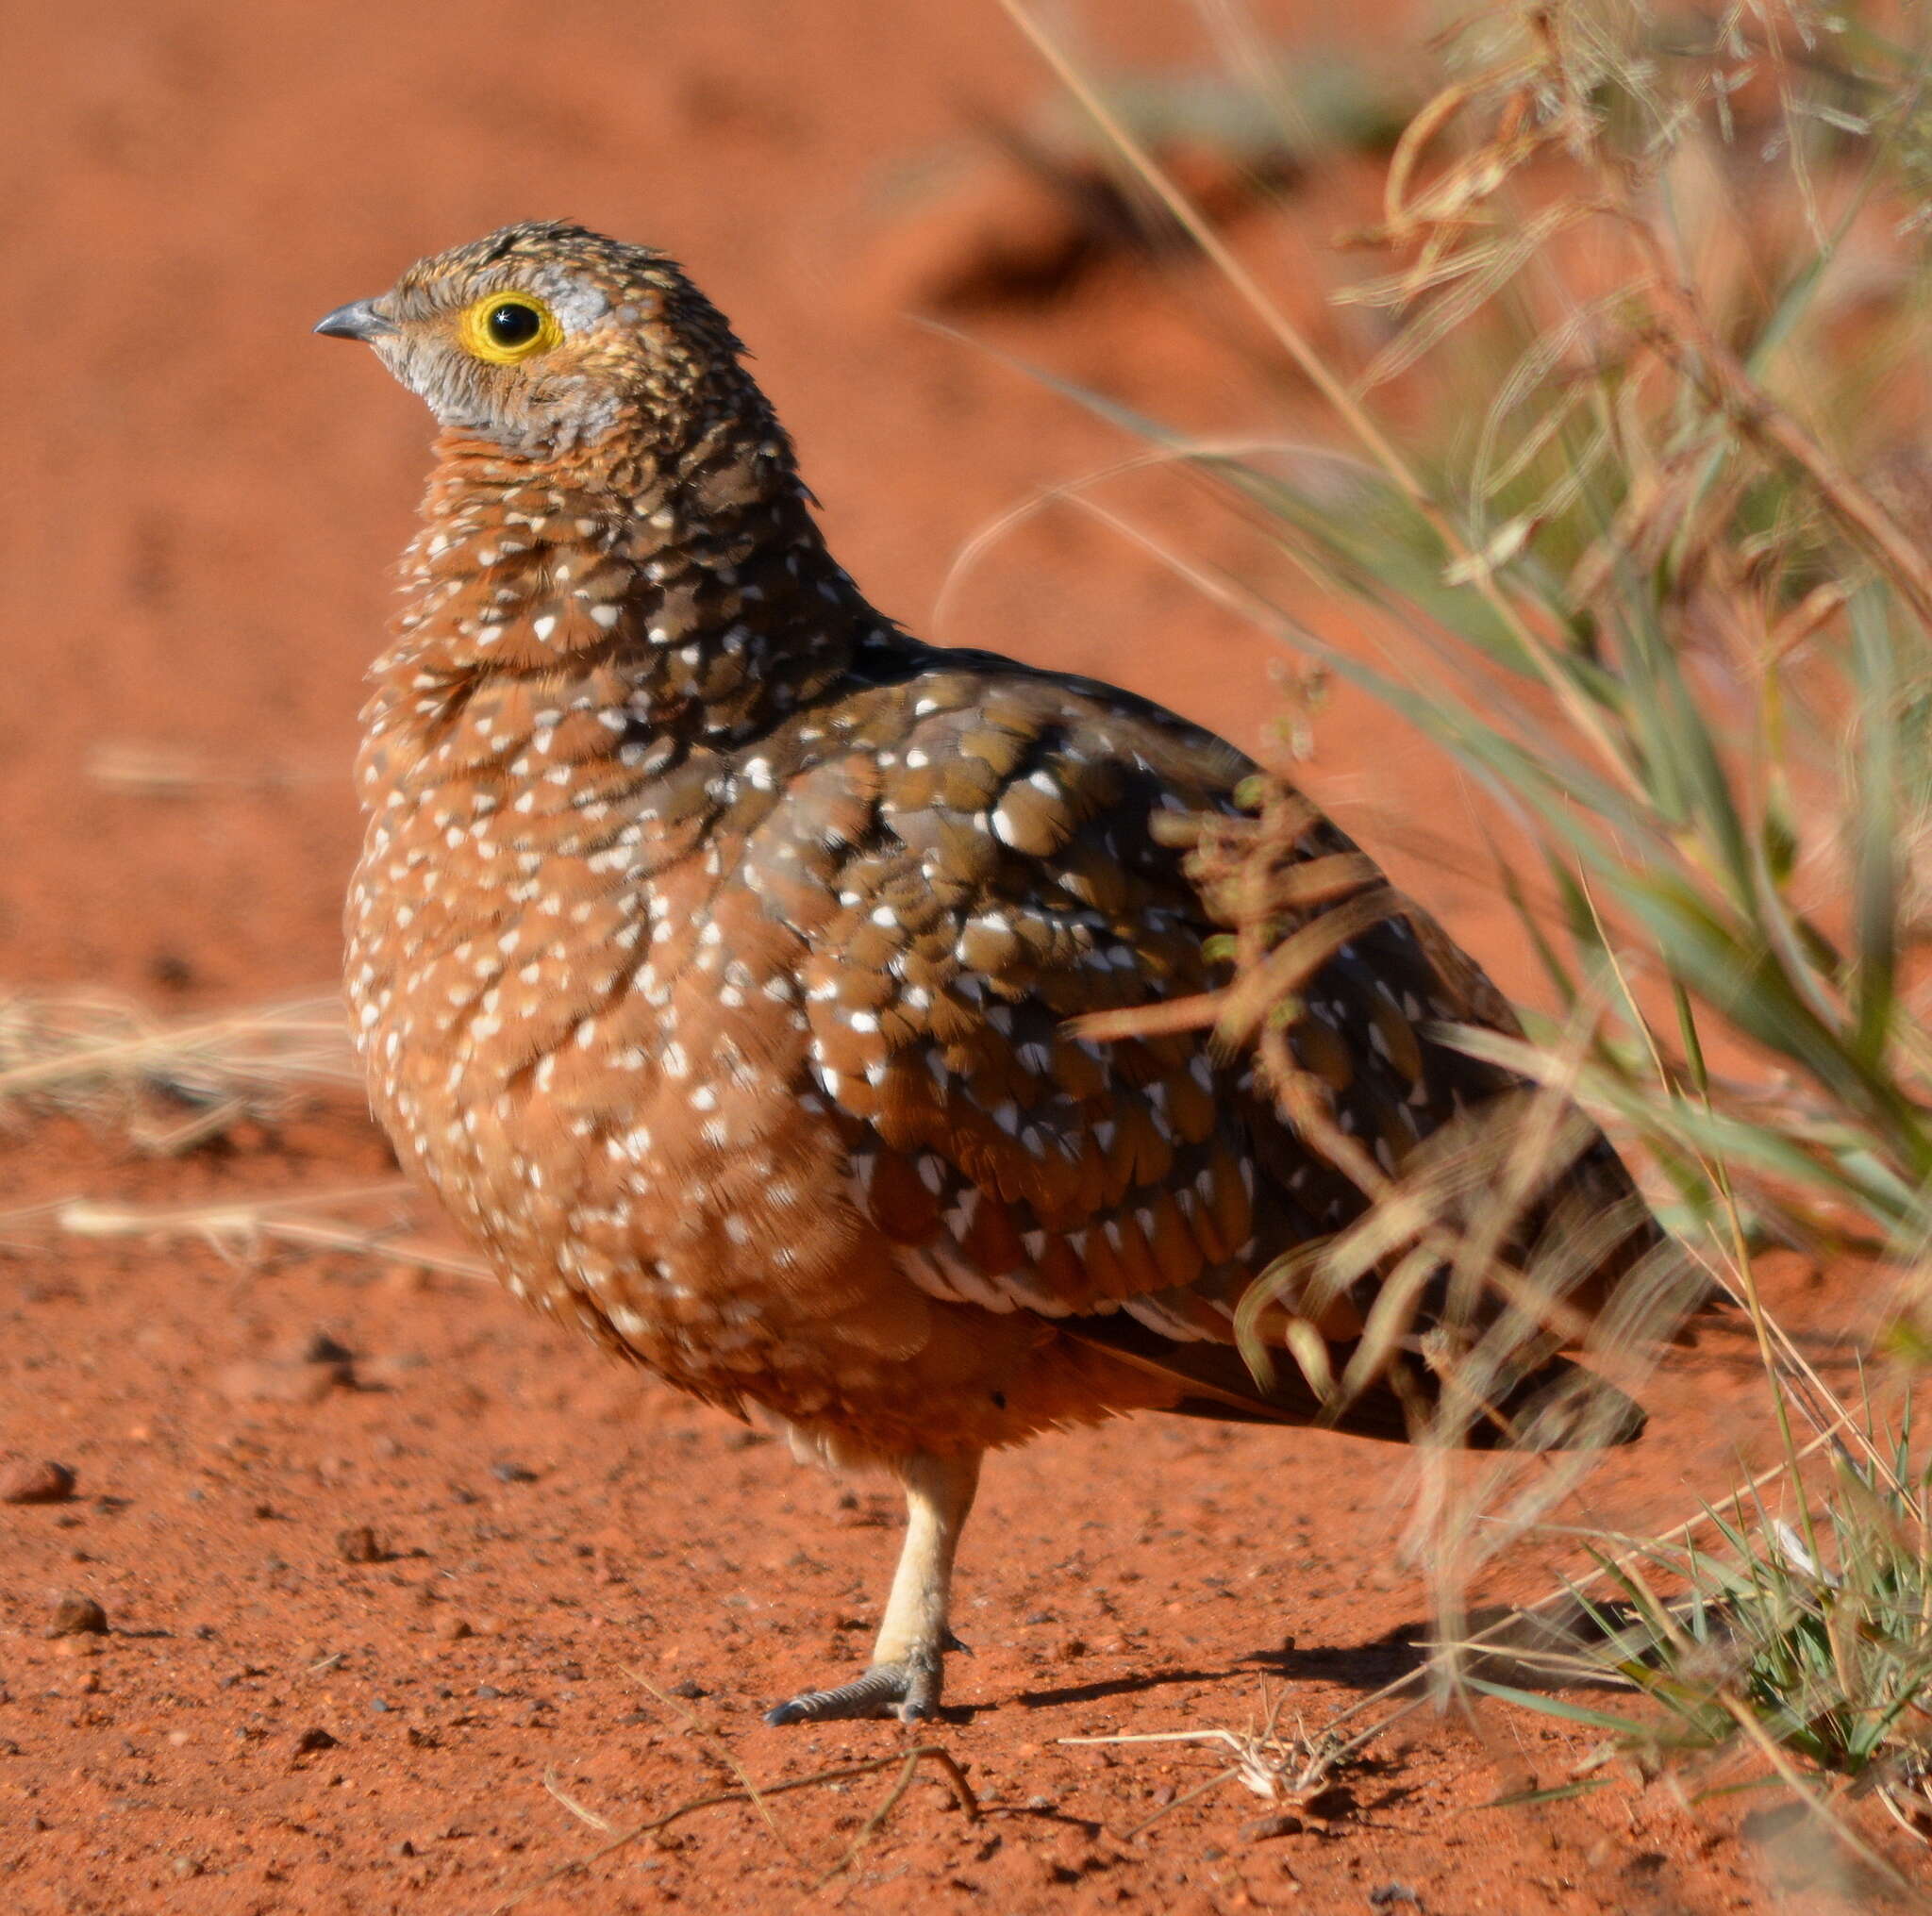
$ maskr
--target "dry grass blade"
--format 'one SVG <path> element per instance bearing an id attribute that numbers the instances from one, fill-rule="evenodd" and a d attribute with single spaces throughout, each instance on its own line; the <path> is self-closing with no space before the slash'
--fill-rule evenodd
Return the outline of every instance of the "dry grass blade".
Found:
<path id="1" fill-rule="evenodd" d="M 76 1199 L 45 1208 L 59 1230 L 82 1238 L 136 1238 L 161 1241 L 185 1236 L 202 1239 L 228 1257 L 254 1255 L 265 1241 L 305 1249 L 348 1252 L 483 1282 L 496 1282 L 494 1273 L 483 1259 L 401 1234 L 407 1227 L 407 1208 L 417 1197 L 413 1187 L 399 1179 L 377 1185 L 179 1207 L 145 1207 Z M 360 1225 L 326 1213 L 379 1201 L 405 1208 L 405 1216 L 381 1225 Z"/>
<path id="2" fill-rule="evenodd" d="M 308 781 L 334 780 L 341 773 L 332 758 L 294 766 L 280 763 L 243 767 L 224 763 L 192 747 L 150 741 L 123 740 L 107 741 L 91 750 L 82 763 L 87 775 L 108 790 L 143 797 L 178 798 L 218 789 L 272 790 Z"/>
<path id="3" fill-rule="evenodd" d="M 650 1693 L 664 1708 L 682 1717 L 689 1728 L 703 1741 L 739 1781 L 775 1841 L 794 1862 L 797 1858 L 794 1849 L 778 1825 L 775 1817 L 749 1775 L 724 1739 L 702 1723 L 694 1710 L 658 1687 L 634 1667 L 625 1666 L 625 1673 Z"/>
<path id="4" fill-rule="evenodd" d="M 1338 464 L 1338 456 L 1327 448 L 1277 438 L 1200 438 L 1183 440 L 1108 462 L 1075 478 L 1043 485 L 979 527 L 956 552 L 935 597 L 928 624 L 934 639 L 944 643 L 957 603 L 982 560 L 1001 541 L 1054 506 L 1077 503 L 1087 492 L 1127 475 L 1169 468 L 1211 468 L 1218 463 L 1271 457 L 1287 461 L 1302 460 L 1326 467 Z M 927 322 L 936 336 L 986 350 L 983 343 L 948 326 Z M 1009 356 L 995 352 L 991 356 L 1003 363 L 1015 364 Z"/>
<path id="5" fill-rule="evenodd" d="M 48 1228 L 55 1225 L 62 1201 L 54 1200 L 0 1211 L 0 1253 L 25 1253 L 34 1249 Z"/>
<path id="6" fill-rule="evenodd" d="M 544 1790 L 570 1812 L 589 1826 L 608 1837 L 616 1834 L 617 1824 L 591 1808 L 562 1788 L 554 1764 L 546 1767 L 541 1779 Z"/>
<path id="7" fill-rule="evenodd" d="M 331 992 L 211 1016 L 160 1019 L 126 998 L 99 992 L 39 993 L 0 994 L 0 1119 L 14 1111 L 58 1110 L 124 1125 L 138 1143 L 154 1150 L 183 1149 L 238 1115 L 275 1115 L 300 1089 L 360 1085 L 341 997 Z"/>

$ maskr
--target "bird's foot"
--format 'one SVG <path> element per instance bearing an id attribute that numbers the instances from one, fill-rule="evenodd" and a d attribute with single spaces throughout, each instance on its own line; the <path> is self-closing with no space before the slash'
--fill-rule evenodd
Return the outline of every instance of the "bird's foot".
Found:
<path id="1" fill-rule="evenodd" d="M 949 1631 L 941 1645 L 915 1647 L 900 1658 L 874 1663 L 861 1676 L 831 1690 L 801 1692 L 768 1712 L 764 1721 L 773 1725 L 840 1720 L 894 1718 L 910 1723 L 929 1720 L 937 1715 L 942 1688 L 944 1651 L 967 1649 Z"/>

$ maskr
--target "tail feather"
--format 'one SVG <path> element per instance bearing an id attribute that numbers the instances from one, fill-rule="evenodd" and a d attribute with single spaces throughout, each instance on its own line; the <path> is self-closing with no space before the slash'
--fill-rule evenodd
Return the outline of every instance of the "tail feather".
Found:
<path id="1" fill-rule="evenodd" d="M 1057 1326 L 1065 1336 L 1174 1383 L 1177 1392 L 1168 1413 L 1220 1421 L 1293 1426 L 1317 1425 L 1389 1441 L 1451 1441 L 1469 1449 L 1544 1450 L 1607 1447 L 1634 1441 L 1642 1432 L 1646 1414 L 1634 1400 L 1580 1363 L 1557 1355 L 1514 1378 L 1498 1400 L 1484 1403 L 1454 1433 L 1444 1428 L 1440 1414 L 1443 1391 L 1433 1374 L 1408 1361 L 1342 1404 L 1329 1403 L 1317 1394 L 1291 1358 L 1283 1358 L 1269 1387 L 1260 1385 L 1235 1348 L 1215 1342 L 1177 1342 L 1122 1314 L 1060 1320 Z"/>

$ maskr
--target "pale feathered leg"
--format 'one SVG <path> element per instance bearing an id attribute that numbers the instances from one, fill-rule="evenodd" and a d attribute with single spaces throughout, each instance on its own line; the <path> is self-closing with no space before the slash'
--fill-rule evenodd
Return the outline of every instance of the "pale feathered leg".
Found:
<path id="1" fill-rule="evenodd" d="M 860 1677 L 832 1690 L 802 1692 L 767 1713 L 769 1724 L 890 1716 L 912 1723 L 935 1715 L 941 1695 L 944 1653 L 960 1646 L 949 1627 L 950 1586 L 957 1545 L 975 1495 L 980 1463 L 979 1455 L 941 1458 L 921 1453 L 907 1460 L 901 1471 L 908 1503 L 908 1529 L 870 1668 Z"/>

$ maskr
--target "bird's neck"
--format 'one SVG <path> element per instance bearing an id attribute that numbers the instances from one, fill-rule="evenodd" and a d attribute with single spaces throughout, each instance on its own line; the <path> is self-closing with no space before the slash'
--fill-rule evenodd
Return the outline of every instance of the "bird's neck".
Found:
<path id="1" fill-rule="evenodd" d="M 375 667 L 376 694 L 365 715 L 371 731 L 409 758 L 425 757 L 456 728 L 494 727 L 508 763 L 520 743 L 508 713 L 605 712 L 608 731 L 656 743 L 718 749 L 754 739 L 838 677 L 861 640 L 883 624 L 826 550 L 782 440 L 726 442 L 679 459 L 676 472 L 577 470 L 517 459 L 493 445 L 445 435 L 425 504 L 425 524 L 406 560 L 406 601 L 391 649 Z"/>

